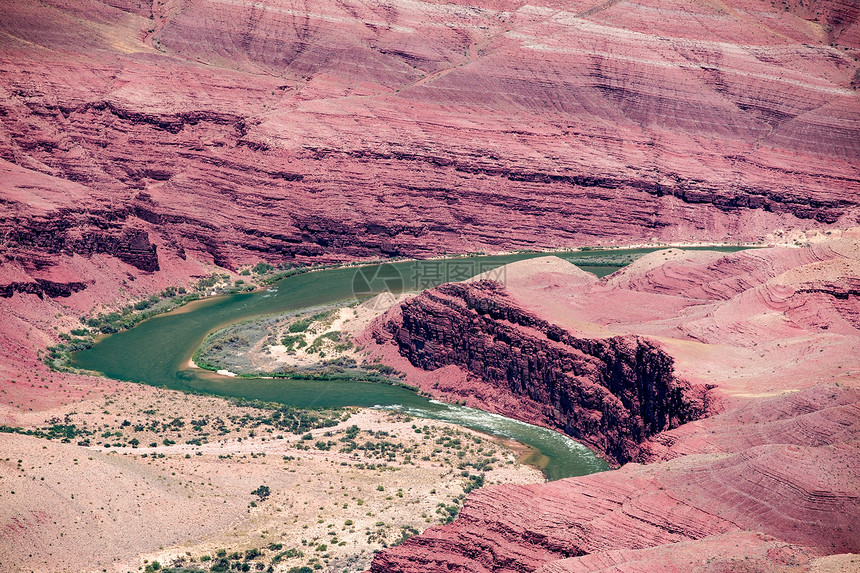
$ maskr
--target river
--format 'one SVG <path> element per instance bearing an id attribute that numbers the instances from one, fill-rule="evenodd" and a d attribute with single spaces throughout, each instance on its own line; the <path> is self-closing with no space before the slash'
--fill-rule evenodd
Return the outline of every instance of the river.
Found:
<path id="1" fill-rule="evenodd" d="M 206 335 L 229 324 L 257 316 L 281 313 L 369 296 L 382 291 L 415 290 L 454 280 L 460 280 L 517 260 L 545 256 L 541 252 L 508 255 L 466 257 L 328 269 L 291 276 L 281 280 L 268 290 L 214 297 L 194 302 L 173 312 L 151 318 L 126 331 L 103 337 L 92 348 L 75 353 L 71 363 L 78 368 L 100 372 L 113 379 L 143 383 L 179 390 L 282 403 L 304 408 L 355 406 L 397 409 L 414 415 L 447 421 L 524 444 L 532 449 L 529 462 L 541 468 L 550 480 L 593 473 L 608 469 L 608 465 L 587 448 L 557 432 L 470 408 L 432 401 L 406 388 L 370 382 L 232 378 L 188 367 L 189 360 Z M 555 253 L 563 258 L 574 259 L 578 266 L 599 276 L 610 274 L 621 267 L 609 264 L 620 257 L 634 256 L 657 249 L 636 249 Z"/>

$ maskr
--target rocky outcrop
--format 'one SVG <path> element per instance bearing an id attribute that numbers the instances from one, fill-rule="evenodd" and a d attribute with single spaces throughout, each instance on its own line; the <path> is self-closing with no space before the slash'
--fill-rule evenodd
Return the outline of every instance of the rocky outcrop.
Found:
<path id="1" fill-rule="evenodd" d="M 367 332 L 368 351 L 399 369 L 424 390 L 450 400 L 465 396 L 483 408 L 499 403 L 506 414 L 563 428 L 561 389 L 574 396 L 568 416 L 574 420 L 612 418 L 611 429 L 637 418 L 608 414 L 592 397 L 618 398 L 616 404 L 637 404 L 641 421 L 652 419 L 646 411 L 675 392 L 682 405 L 696 386 L 708 388 L 709 415 L 675 426 L 672 420 L 633 432 L 598 435 L 643 437 L 635 452 L 636 461 L 613 471 L 532 486 L 484 488 L 470 495 L 454 523 L 434 528 L 374 557 L 372 573 L 650 571 L 814 570 L 821 556 L 860 552 L 860 473 L 860 391 L 857 380 L 860 335 L 856 279 L 860 274 L 860 242 L 854 238 L 801 249 L 766 249 L 727 254 L 670 250 L 649 254 L 605 280 L 587 279 L 550 257 L 515 263 L 498 273 L 506 286 L 484 281 L 447 285 L 421 294 L 392 309 Z M 651 369 L 652 391 L 642 394 L 640 361 L 660 366 Z M 617 374 L 627 391 L 599 394 L 613 383 L 588 384 Z M 831 557 L 839 564 L 857 556 Z"/>
<path id="2" fill-rule="evenodd" d="M 48 218 L 13 219 L 0 222 L 0 230 L 7 240 L 0 253 L 12 260 L 20 260 L 36 268 L 44 268 L 53 265 L 52 255 L 79 255 L 108 254 L 142 271 L 151 272 L 159 270 L 159 263 L 155 245 L 150 243 L 148 233 L 143 229 L 127 226 L 130 213 L 125 210 L 98 212 L 79 210 L 64 209 L 51 213 Z M 33 252 L 38 253 L 38 259 L 31 258 Z"/>
<path id="3" fill-rule="evenodd" d="M 87 285 L 79 282 L 61 283 L 45 280 L 39 280 L 32 282 L 15 282 L 4 285 L 0 285 L 0 297 L 8 298 L 13 296 L 16 293 L 34 294 L 41 298 L 48 297 L 52 298 L 63 297 L 68 297 L 75 292 L 85 289 Z"/>
<path id="4" fill-rule="evenodd" d="M 402 304 L 398 318 L 388 323 L 386 327 L 402 355 L 419 368 L 429 371 L 455 364 L 467 371 L 480 384 L 532 403 L 544 416 L 537 422 L 557 428 L 594 447 L 618 464 L 636 459 L 639 445 L 653 435 L 706 415 L 710 403 L 707 387 L 694 388 L 674 377 L 672 359 L 652 342 L 636 336 L 620 336 L 603 339 L 580 338 L 519 308 L 508 299 L 501 284 L 490 280 L 471 283 L 447 284 L 422 294 Z M 385 336 L 377 336 L 377 342 L 385 343 Z"/>
<path id="5" fill-rule="evenodd" d="M 660 240 L 757 240 L 779 230 L 843 227 L 857 220 L 860 189 L 855 53 L 858 48 L 856 8 L 849 2 L 792 3 L 750 9 L 746 4 L 634 3 L 559 6 L 555 4 L 393 4 L 385 9 L 357 2 L 304 4 L 277 0 L 266 4 L 91 2 L 85 4 L 20 1 L 10 3 L 0 20 L 3 70 L 0 103 L 0 156 L 4 171 L 20 169 L 22 177 L 2 177 L 0 200 L 18 202 L 14 213 L 0 212 L 2 227 L 22 230 L 13 258 L 26 268 L 47 263 L 58 252 L 109 255 L 139 270 L 151 271 L 186 257 L 228 267 L 259 261 L 355 259 L 399 255 L 423 257 L 441 253 Z M 51 191 L 52 209 L 28 199 L 36 187 Z M 64 193 L 71 183 L 79 187 L 74 199 Z M 81 280 L 100 279 L 94 266 Z M 46 220 L 63 224 L 47 230 Z"/>

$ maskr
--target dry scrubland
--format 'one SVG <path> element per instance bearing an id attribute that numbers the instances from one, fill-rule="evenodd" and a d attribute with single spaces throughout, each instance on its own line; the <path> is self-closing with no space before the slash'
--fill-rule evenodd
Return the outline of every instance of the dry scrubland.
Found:
<path id="1" fill-rule="evenodd" d="M 357 571 L 365 569 L 374 552 L 454 516 L 465 492 L 481 483 L 532 483 L 544 481 L 539 471 L 517 464 L 513 452 L 488 437 L 444 423 L 413 418 L 394 412 L 355 409 L 315 412 L 303 419 L 300 411 L 258 406 L 124 383 L 101 396 L 33 412 L 5 410 L 0 463 L 0 522 L 6 524 L 0 549 L 0 569 L 46 571 L 132 571 L 172 566 L 194 570 Z"/>

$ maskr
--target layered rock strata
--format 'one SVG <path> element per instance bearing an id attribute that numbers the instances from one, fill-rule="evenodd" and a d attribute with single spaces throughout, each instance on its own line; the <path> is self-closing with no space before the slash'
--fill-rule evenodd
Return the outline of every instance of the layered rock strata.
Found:
<path id="1" fill-rule="evenodd" d="M 675 377 L 671 357 L 645 338 L 634 336 L 618 336 L 605 339 L 578 338 L 563 329 L 519 308 L 511 302 L 498 282 L 482 281 L 463 284 L 447 284 L 405 302 L 400 309 L 401 319 L 387 323 L 387 331 L 399 347 L 399 353 L 420 369 L 431 370 L 450 365 L 461 366 L 479 385 L 490 385 L 497 391 L 509 393 L 528 403 L 528 409 L 540 412 L 541 421 L 593 446 L 615 462 L 624 463 L 637 457 L 639 444 L 658 433 L 704 416 L 709 406 L 708 388 L 693 388 Z M 383 342 L 386 337 L 382 334 L 376 341 Z"/>
<path id="2" fill-rule="evenodd" d="M 848 566 L 860 550 L 860 473 L 860 332 L 857 278 L 860 274 L 860 241 L 842 240 L 803 249 L 763 249 L 730 254 L 669 250 L 649 255 L 601 281 L 550 257 L 515 263 L 494 275 L 506 285 L 482 280 L 439 287 L 396 306 L 364 335 L 370 352 L 403 372 L 425 391 L 563 430 L 594 432 L 581 438 L 596 448 L 614 447 L 603 428 L 587 423 L 604 414 L 583 391 L 585 374 L 598 381 L 606 354 L 596 350 L 616 347 L 621 340 L 631 350 L 619 377 L 626 392 L 641 396 L 641 376 L 630 358 L 665 356 L 661 387 L 674 388 L 682 402 L 696 386 L 707 388 L 708 416 L 624 435 L 639 437 L 635 460 L 614 471 L 522 488 L 486 488 L 469 496 L 458 519 L 377 555 L 370 570 L 375 573 L 456 571 L 469 572 L 680 571 L 772 570 L 803 571 Z M 581 401 L 568 408 L 557 396 L 562 388 Z"/>
<path id="3" fill-rule="evenodd" d="M 69 257 L 105 254 L 128 266 L 134 276 L 171 266 L 186 258 L 228 267 L 260 260 L 331 260 L 636 241 L 753 240 L 812 229 L 843 228 L 858 220 L 860 115 L 856 90 L 860 36 L 856 7 L 851 2 L 783 3 L 755 2 L 690 3 L 686 1 L 485 3 L 387 2 L 380 6 L 357 2 L 161 2 L 13 0 L 0 13 L 0 224 L 2 261 L 34 279 L 51 280 L 49 265 L 70 266 Z M 99 263 L 77 265 L 78 281 L 100 280 Z"/>

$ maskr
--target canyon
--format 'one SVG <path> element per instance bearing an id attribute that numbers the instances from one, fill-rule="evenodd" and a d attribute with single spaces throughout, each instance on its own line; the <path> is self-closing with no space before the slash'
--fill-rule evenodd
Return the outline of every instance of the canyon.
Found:
<path id="1" fill-rule="evenodd" d="M 13 282 L 12 273 L 47 281 L 77 255 L 84 261 L 102 253 L 136 276 L 188 258 L 232 268 L 248 260 L 337 260 L 523 248 L 542 248 L 649 241 L 752 241 L 809 229 L 843 228 L 857 222 L 859 117 L 857 97 L 860 10 L 851 2 L 784 3 L 779 10 L 769 3 L 589 2 L 383 3 L 373 8 L 360 3 L 139 1 L 13 1 L 0 17 L 3 80 L 0 116 L 0 171 L 2 178 L 3 285 Z M 78 269 L 82 284 L 99 274 L 92 266 Z"/>
<path id="2" fill-rule="evenodd" d="M 857 231 L 860 215 L 860 8 L 853 0 L 418 1 L 194 0 L 7 0 L 0 16 L 0 422 L 29 425 L 42 414 L 95 403 L 127 386 L 81 373 L 50 372 L 42 360 L 45 350 L 89 317 L 219 272 L 230 276 L 261 261 L 288 266 L 391 258 L 598 246 L 740 243 L 782 246 L 735 255 L 666 250 L 601 281 L 550 258 L 429 291 L 399 304 L 362 336 L 365 349 L 435 396 L 558 429 L 587 444 L 621 469 L 558 483 L 484 488 L 470 494 L 459 519 L 377 555 L 372 571 L 427 571 L 744 570 L 849 570 L 857 548 L 857 355 L 858 304 Z M 14 437 L 16 452 L 36 444 Z"/>
<path id="3" fill-rule="evenodd" d="M 860 414 L 860 241 L 858 237 L 802 249 L 757 249 L 728 254 L 671 249 L 650 254 L 601 280 L 553 256 L 513 263 L 493 275 L 426 291 L 392 309 L 365 333 L 364 342 L 387 363 L 408 373 L 411 381 L 442 399 L 466 403 L 564 431 L 622 465 L 619 470 L 537 485 L 487 488 L 470 497 L 456 523 L 433 529 L 375 557 L 372 572 L 494 571 L 749 570 L 811 570 L 823 556 L 842 554 L 840 567 L 850 571 L 858 549 L 857 517 L 860 513 L 858 418 Z"/>
<path id="4" fill-rule="evenodd" d="M 213 271 L 259 262 L 298 264 L 398 256 L 425 257 L 447 253 L 646 243 L 728 242 L 805 243 L 811 235 L 846 229 L 858 223 L 860 114 L 856 90 L 860 81 L 860 9 L 848 0 L 753 2 L 521 2 L 497 0 L 473 3 L 315 3 L 296 0 L 242 1 L 11 0 L 0 17 L 0 301 L 16 327 L 4 331 L 14 362 L 33 345 L 14 333 L 31 328 L 45 346 L 53 335 L 34 325 L 35 316 L 85 312 L 137 298 Z M 34 293 L 47 301 L 31 311 L 16 293 Z"/>

